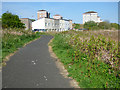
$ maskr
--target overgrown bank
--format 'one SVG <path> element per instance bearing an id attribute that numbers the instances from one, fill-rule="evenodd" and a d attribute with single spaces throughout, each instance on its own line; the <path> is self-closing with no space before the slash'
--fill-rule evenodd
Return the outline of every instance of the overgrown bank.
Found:
<path id="1" fill-rule="evenodd" d="M 94 33 L 86 32 L 82 32 L 68 31 L 70 32 L 65 32 L 57 34 L 55 36 L 53 40 L 52 45 L 53 50 L 58 57 L 65 66 L 66 69 L 68 70 L 69 74 L 68 76 L 70 76 L 74 78 L 78 83 L 79 81 L 79 86 L 82 88 L 120 88 L 120 73 L 118 69 L 118 58 L 119 58 L 117 42 L 114 41 L 110 39 L 109 39 L 108 35 L 107 38 L 105 33 L 105 35 Z"/>
<path id="2" fill-rule="evenodd" d="M 18 30 L 19 31 L 15 30 L 7 30 L 5 31 L 4 29 L 2 36 L 2 60 L 6 58 L 5 57 L 9 55 L 9 54 L 14 52 L 15 51 L 19 48 L 23 46 L 27 43 L 33 40 L 38 38 L 43 34 L 45 33 L 34 33 L 30 31 Z M 0 62 L 2 62 L 1 60 Z"/>

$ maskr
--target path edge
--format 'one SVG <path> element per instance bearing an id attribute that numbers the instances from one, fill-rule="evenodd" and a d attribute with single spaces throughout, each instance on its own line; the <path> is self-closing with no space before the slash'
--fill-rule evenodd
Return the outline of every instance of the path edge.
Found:
<path id="1" fill-rule="evenodd" d="M 52 42 L 54 38 L 53 38 L 49 41 L 48 46 L 48 50 L 50 54 L 50 56 L 54 58 L 55 59 L 56 59 L 55 63 L 57 67 L 60 71 L 60 74 L 65 78 L 69 78 L 70 80 L 70 82 L 69 82 L 72 87 L 76 88 L 80 88 L 78 84 L 80 84 L 78 82 L 71 77 L 68 77 L 69 74 L 67 70 L 64 66 L 63 64 L 53 51 L 52 46 L 50 45 Z"/>
<path id="2" fill-rule="evenodd" d="M 5 64 L 9 61 L 10 57 L 11 57 L 15 54 L 20 50 L 20 48 L 22 48 L 31 43 L 34 41 L 35 41 L 41 38 L 41 35 L 40 37 L 26 43 L 21 47 L 19 48 L 17 48 L 17 50 L 12 53 L 11 53 L 4 58 L 2 62 L 0 68 L 0 72 L 2 68 L 3 67 L 7 65 Z"/>

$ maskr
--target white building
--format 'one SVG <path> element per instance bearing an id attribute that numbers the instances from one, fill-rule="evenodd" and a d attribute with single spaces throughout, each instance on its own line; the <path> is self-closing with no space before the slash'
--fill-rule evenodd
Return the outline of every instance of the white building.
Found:
<path id="1" fill-rule="evenodd" d="M 85 22 L 92 21 L 93 21 L 97 23 L 98 21 L 98 23 L 101 22 L 102 22 L 102 21 L 98 15 L 98 13 L 93 11 L 91 11 L 83 13 L 83 25 Z"/>
<path id="2" fill-rule="evenodd" d="M 70 20 L 62 19 L 62 16 L 58 15 L 54 15 L 53 18 L 49 18 L 51 17 L 49 15 L 51 15 L 46 12 L 48 11 L 42 10 L 43 11 L 39 10 L 38 13 L 38 20 L 37 20 L 33 22 L 32 23 L 32 30 L 48 31 L 64 31 L 72 29 L 72 20 Z M 44 12 L 42 15 L 41 12 Z M 47 14 L 48 14 L 48 15 L 44 15 Z"/>
<path id="3" fill-rule="evenodd" d="M 61 15 L 57 14 L 52 17 L 55 19 L 62 19 L 63 17 Z"/>

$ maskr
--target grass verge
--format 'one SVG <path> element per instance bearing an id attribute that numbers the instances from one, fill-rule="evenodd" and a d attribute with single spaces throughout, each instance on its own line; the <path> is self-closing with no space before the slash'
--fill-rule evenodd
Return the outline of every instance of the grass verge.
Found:
<path id="1" fill-rule="evenodd" d="M 29 43 L 29 42 L 38 38 L 40 38 L 41 35 L 46 33 L 38 33 L 40 32 L 36 33 L 31 33 L 33 32 L 29 33 L 30 32 L 26 33 L 22 33 L 22 35 L 16 34 L 12 34 L 7 32 L 3 34 L 2 39 L 2 60 L 0 62 L 3 62 L 6 58 L 6 56 L 10 55 L 10 54 L 15 52 L 17 50 L 22 47 L 27 43 Z"/>

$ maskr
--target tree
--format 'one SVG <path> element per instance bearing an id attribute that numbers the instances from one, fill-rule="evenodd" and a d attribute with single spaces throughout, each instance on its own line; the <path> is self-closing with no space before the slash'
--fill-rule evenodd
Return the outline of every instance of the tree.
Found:
<path id="1" fill-rule="evenodd" d="M 93 21 L 87 21 L 89 22 L 85 22 L 84 27 L 85 28 L 91 30 L 93 30 L 98 29 L 97 25 L 98 24 Z"/>
<path id="2" fill-rule="evenodd" d="M 79 24 L 75 24 L 75 28 L 74 26 L 75 29 L 80 29 L 80 25 Z"/>
<path id="3" fill-rule="evenodd" d="M 100 29 L 111 29 L 111 26 L 109 22 L 105 21 L 104 22 L 100 22 L 98 26 Z"/>
<path id="4" fill-rule="evenodd" d="M 29 19 L 33 22 L 36 20 L 34 19 Z"/>
<path id="5" fill-rule="evenodd" d="M 73 26 L 73 28 L 78 29 L 84 28 L 83 27 L 83 25 L 82 24 L 78 24 L 74 23 Z"/>
<path id="6" fill-rule="evenodd" d="M 0 29 L 2 29 L 2 21 L 0 17 Z"/>
<path id="7" fill-rule="evenodd" d="M 111 23 L 111 27 L 118 30 L 118 28 L 119 24 L 115 23 Z"/>
<path id="8" fill-rule="evenodd" d="M 3 30 L 5 28 L 25 28 L 24 24 L 21 22 L 22 21 L 18 19 L 20 18 L 16 15 L 13 15 L 13 14 L 7 11 L 6 13 L 2 14 L 2 26 Z"/>

